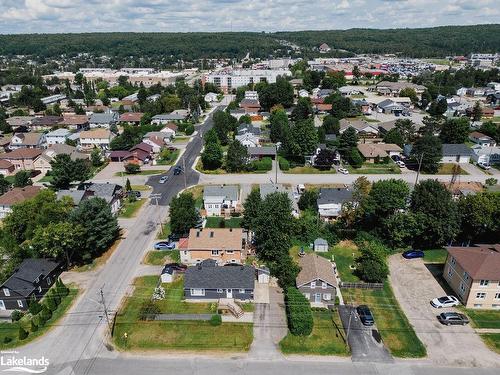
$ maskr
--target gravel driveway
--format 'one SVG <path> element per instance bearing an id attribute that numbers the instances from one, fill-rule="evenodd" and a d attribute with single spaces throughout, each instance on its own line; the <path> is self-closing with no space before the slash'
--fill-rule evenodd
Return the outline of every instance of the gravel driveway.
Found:
<path id="1" fill-rule="evenodd" d="M 402 308 L 415 330 L 417 335 L 427 348 L 428 357 L 434 364 L 439 365 L 467 367 L 500 367 L 500 356 L 494 353 L 488 349 L 470 325 L 464 326 L 444 326 L 437 321 L 436 317 L 439 313 L 454 310 L 453 308 L 435 309 L 430 304 L 430 300 L 436 297 L 447 295 L 446 293 L 421 259 L 406 260 L 397 254 L 389 257 L 390 279 L 394 293 Z"/>

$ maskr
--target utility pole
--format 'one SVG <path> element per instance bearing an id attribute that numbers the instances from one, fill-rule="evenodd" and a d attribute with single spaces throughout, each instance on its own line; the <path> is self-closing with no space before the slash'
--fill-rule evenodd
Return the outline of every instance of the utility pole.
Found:
<path id="1" fill-rule="evenodd" d="M 163 194 L 158 193 L 156 194 L 152 194 L 150 195 L 150 199 L 154 199 L 155 200 L 155 204 L 158 208 L 158 199 L 161 199 L 162 195 Z M 160 230 L 162 237 L 163 235 L 163 228 L 161 220 L 161 212 L 159 212 L 159 216 L 157 224 L 160 226 Z"/>
<path id="2" fill-rule="evenodd" d="M 107 322 L 110 336 L 111 336 L 112 330 L 111 322 L 110 322 L 108 314 L 108 310 L 105 302 L 103 290 L 103 287 L 101 287 L 100 290 L 101 302 L 103 306 L 104 310 L 105 317 Z"/>
<path id="3" fill-rule="evenodd" d="M 188 188 L 187 187 L 186 173 L 187 173 L 185 166 L 185 155 L 182 160 L 183 160 L 183 167 L 184 183 L 184 189 Z"/>
<path id="4" fill-rule="evenodd" d="M 420 156 L 418 167 L 415 183 L 415 185 L 417 185 L 419 177 L 421 166 L 423 158 L 424 153 L 422 151 L 422 154 Z"/>
<path id="5" fill-rule="evenodd" d="M 275 146 L 275 178 L 275 182 L 277 185 L 278 181 L 278 170 L 279 166 L 278 159 L 278 153 L 277 146 Z"/>

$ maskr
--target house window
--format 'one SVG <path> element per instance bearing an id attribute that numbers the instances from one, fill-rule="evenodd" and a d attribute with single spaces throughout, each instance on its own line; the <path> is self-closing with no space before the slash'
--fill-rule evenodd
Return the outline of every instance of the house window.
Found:
<path id="1" fill-rule="evenodd" d="M 327 301 L 331 300 L 331 294 L 329 293 L 325 293 L 327 294 L 323 294 L 323 299 Z"/>
<path id="2" fill-rule="evenodd" d="M 34 281 L 35 284 L 39 283 L 39 277 L 37 277 Z"/>
<path id="3" fill-rule="evenodd" d="M 463 282 L 461 282 L 460 285 L 460 294 L 464 294 L 465 290 L 465 286 Z"/>
<path id="4" fill-rule="evenodd" d="M 47 277 L 46 281 L 47 279 L 47 283 L 49 286 L 52 282 L 52 281 L 50 277 Z"/>
<path id="5" fill-rule="evenodd" d="M 453 271 L 451 267 L 449 267 L 448 272 L 448 276 L 450 279 L 453 275 Z"/>
<path id="6" fill-rule="evenodd" d="M 223 289 L 217 289 L 217 293 L 221 294 L 222 292 L 223 294 Z"/>
<path id="7" fill-rule="evenodd" d="M 484 287 L 488 286 L 489 282 L 489 280 L 480 280 L 480 286 Z"/>
<path id="8" fill-rule="evenodd" d="M 236 259 L 231 259 L 231 263 L 236 263 Z"/>
<path id="9" fill-rule="evenodd" d="M 3 288 L 4 295 L 8 297 L 9 295 L 10 297 L 10 290 L 7 288 Z"/>
<path id="10" fill-rule="evenodd" d="M 239 289 L 239 293 L 242 294 L 246 293 L 245 292 L 245 289 Z"/>
<path id="11" fill-rule="evenodd" d="M 314 280 L 312 283 L 311 281 L 310 287 L 312 288 L 316 288 L 316 283 Z"/>
<path id="12" fill-rule="evenodd" d="M 464 281 L 468 281 L 469 277 L 468 273 L 465 271 L 464 272 L 463 276 L 464 280 Z"/>
<path id="13" fill-rule="evenodd" d="M 226 254 L 233 254 L 234 252 L 234 250 L 226 250 Z"/>
<path id="14" fill-rule="evenodd" d="M 500 293 L 496 293 L 495 295 L 495 299 L 500 299 Z"/>
<path id="15" fill-rule="evenodd" d="M 477 293 L 476 294 L 476 299 L 485 299 L 486 295 L 487 294 L 483 292 L 479 292 Z"/>
<path id="16" fill-rule="evenodd" d="M 481 308 L 482 306 L 482 304 L 474 304 L 474 308 Z"/>
<path id="17" fill-rule="evenodd" d="M 500 304 L 492 304 L 492 308 L 495 309 L 500 309 Z"/>
<path id="18" fill-rule="evenodd" d="M 38 286 L 38 292 L 41 293 L 42 291 L 42 290 L 41 286 Z"/>
<path id="19" fill-rule="evenodd" d="M 451 263 L 452 265 L 456 265 L 456 260 L 453 256 L 451 259 Z"/>
<path id="20" fill-rule="evenodd" d="M 17 300 L 18 306 L 18 307 L 23 308 L 23 302 L 21 300 Z"/>
<path id="21" fill-rule="evenodd" d="M 205 289 L 191 289 L 190 292 L 191 296 L 205 296 Z"/>
<path id="22" fill-rule="evenodd" d="M 323 282 L 322 283 L 322 289 L 326 289 L 327 287 L 327 283 Z"/>
<path id="23" fill-rule="evenodd" d="M 212 256 L 219 256 L 219 250 L 212 250 L 211 252 Z"/>

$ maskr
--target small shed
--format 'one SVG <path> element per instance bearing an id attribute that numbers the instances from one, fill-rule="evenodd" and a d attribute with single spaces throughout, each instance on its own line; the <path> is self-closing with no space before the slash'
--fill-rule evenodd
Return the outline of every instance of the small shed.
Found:
<path id="1" fill-rule="evenodd" d="M 263 267 L 256 268 L 257 277 L 258 283 L 269 283 L 270 275 L 270 271 L 267 267 L 263 266 Z"/>
<path id="2" fill-rule="evenodd" d="M 161 282 L 164 283 L 169 283 L 173 282 L 174 278 L 174 272 L 175 272 L 174 268 L 169 265 L 166 265 L 163 269 L 161 273 Z"/>
<path id="3" fill-rule="evenodd" d="M 328 252 L 329 248 L 328 243 L 327 241 L 321 238 L 317 238 L 314 242 L 314 251 L 317 252 Z"/>

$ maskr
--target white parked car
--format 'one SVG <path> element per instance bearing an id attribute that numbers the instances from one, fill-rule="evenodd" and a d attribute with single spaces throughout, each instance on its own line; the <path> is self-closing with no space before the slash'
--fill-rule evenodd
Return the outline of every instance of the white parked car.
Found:
<path id="1" fill-rule="evenodd" d="M 483 169 L 486 170 L 488 170 L 492 167 L 489 164 L 485 163 L 478 163 L 478 166 Z"/>
<path id="2" fill-rule="evenodd" d="M 166 183 L 167 179 L 168 181 L 168 176 L 163 176 L 159 179 L 159 183 L 162 184 Z"/>
<path id="3" fill-rule="evenodd" d="M 347 169 L 343 168 L 339 168 L 338 171 L 340 173 L 345 174 L 349 174 L 349 171 Z"/>
<path id="4" fill-rule="evenodd" d="M 455 296 L 445 296 L 437 298 L 434 299 L 430 302 L 433 307 L 437 308 L 450 307 L 457 306 L 461 303 L 460 302 Z"/>
<path id="5" fill-rule="evenodd" d="M 405 163 L 403 161 L 399 160 L 400 161 L 396 161 L 396 164 L 401 168 L 402 168 L 406 167 Z"/>

